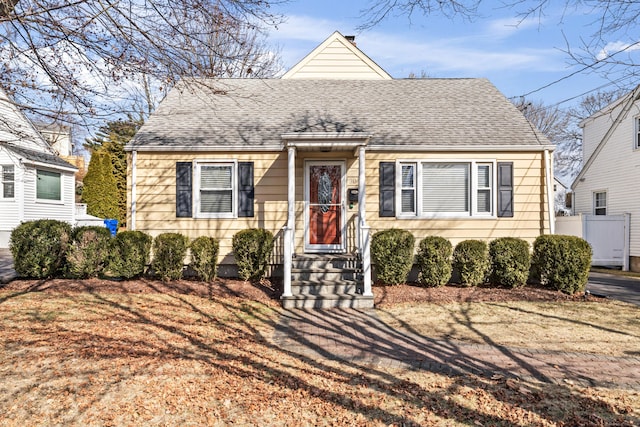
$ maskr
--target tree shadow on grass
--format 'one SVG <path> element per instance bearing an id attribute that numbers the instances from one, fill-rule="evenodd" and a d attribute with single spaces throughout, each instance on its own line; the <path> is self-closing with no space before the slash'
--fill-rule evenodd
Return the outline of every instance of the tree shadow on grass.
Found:
<path id="1" fill-rule="evenodd" d="M 80 423 L 86 413 L 140 378 L 155 375 L 159 364 L 174 364 L 190 361 L 226 376 L 230 394 L 241 383 L 247 383 L 291 399 L 298 395 L 341 413 L 361 417 L 369 424 L 417 425 L 425 421 L 427 414 L 465 424 L 476 422 L 486 425 L 519 425 L 527 423 L 518 418 L 537 414 L 542 420 L 589 425 L 588 413 L 607 420 L 616 419 L 623 425 L 631 418 L 617 413 L 619 409 L 595 398 L 576 395 L 570 388 L 544 383 L 507 383 L 509 378 L 496 379 L 477 377 L 468 373 L 494 373 L 503 367 L 464 354 L 456 345 L 387 329 L 374 314 L 356 311 L 332 311 L 319 313 L 312 311 L 286 311 L 240 298 L 215 297 L 209 299 L 177 292 L 138 295 L 134 294 L 111 294 L 90 291 L 64 295 L 65 303 L 77 306 L 78 313 L 93 317 L 97 327 L 89 329 L 61 319 L 24 321 L 12 327 L 30 327 L 29 341 L 19 342 L 19 330 L 5 332 L 6 348 L 19 352 L 45 348 L 52 367 L 59 361 L 82 361 L 82 367 L 69 373 L 84 378 L 100 375 L 100 369 L 123 360 L 130 368 L 103 372 L 103 381 L 96 385 L 87 379 L 92 396 L 68 422 Z M 6 408 L 14 401 L 43 393 L 47 387 L 55 389 L 60 379 L 59 372 L 47 368 L 37 371 L 38 375 L 0 398 L 0 406 Z M 438 362 L 438 371 L 448 376 L 440 387 L 432 387 L 417 375 Z M 337 344 L 326 345 L 301 329 L 299 322 L 305 322 L 309 330 L 322 327 Z M 571 403 L 571 409 L 557 412 L 544 405 L 549 398 Z M 502 406 L 502 410 L 492 410 L 477 403 L 488 399 Z M 337 348 L 355 346 L 355 351 L 345 356 L 331 352 Z M 393 362 L 400 359 L 416 362 L 405 365 Z M 396 406 L 385 407 L 386 400 L 396 402 Z M 457 375 L 445 371 L 446 366 L 456 371 Z M 275 330 L 280 340 L 271 340 Z M 286 345 L 285 339 L 291 339 L 294 345 Z"/>

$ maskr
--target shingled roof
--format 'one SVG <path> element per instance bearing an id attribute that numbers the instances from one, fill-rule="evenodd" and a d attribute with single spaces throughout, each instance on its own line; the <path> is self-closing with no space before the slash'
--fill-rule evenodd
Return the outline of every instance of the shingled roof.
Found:
<path id="1" fill-rule="evenodd" d="M 173 88 L 126 148 L 130 150 L 199 150 L 226 149 L 279 149 L 283 147 L 282 134 L 304 134 L 370 135 L 369 148 L 393 149 L 401 146 L 420 146 L 426 149 L 448 148 L 457 149 L 550 147 L 550 142 L 526 120 L 522 115 L 487 79 L 337 80 L 234 79 L 204 79 L 183 81 Z"/>
<path id="2" fill-rule="evenodd" d="M 77 167 L 57 156 L 49 153 L 29 149 L 8 143 L 0 143 L 6 148 L 22 158 L 28 163 L 40 163 L 67 169 L 77 170 Z"/>

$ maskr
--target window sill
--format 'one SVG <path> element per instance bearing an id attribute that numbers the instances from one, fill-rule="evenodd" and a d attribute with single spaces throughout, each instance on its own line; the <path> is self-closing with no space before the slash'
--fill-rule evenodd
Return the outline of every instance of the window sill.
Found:
<path id="1" fill-rule="evenodd" d="M 36 199 L 36 204 L 41 204 L 60 205 L 64 205 L 64 201 L 60 200 L 56 200 L 40 199 Z"/>
<path id="2" fill-rule="evenodd" d="M 414 215 L 397 215 L 395 219 L 404 220 L 452 220 L 450 219 L 459 220 L 494 220 L 498 218 L 497 216 L 493 215 L 422 215 L 418 216 Z"/>

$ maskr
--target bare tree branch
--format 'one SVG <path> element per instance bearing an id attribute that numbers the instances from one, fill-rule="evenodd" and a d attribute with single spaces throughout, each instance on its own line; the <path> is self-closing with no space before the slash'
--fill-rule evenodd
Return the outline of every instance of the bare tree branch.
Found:
<path id="1" fill-rule="evenodd" d="M 89 120 L 100 115 L 121 112 L 122 104 L 136 105 L 147 104 L 143 111 L 148 113 L 153 91 L 164 91 L 179 79 L 193 77 L 225 77 L 270 76 L 280 71 L 278 52 L 267 46 L 264 28 L 280 23 L 283 17 L 270 13 L 269 6 L 284 0 L 77 0 L 0 0 L 0 86 L 19 103 L 44 116 L 55 115 L 64 120 Z M 145 93 L 143 102 L 137 97 Z"/>

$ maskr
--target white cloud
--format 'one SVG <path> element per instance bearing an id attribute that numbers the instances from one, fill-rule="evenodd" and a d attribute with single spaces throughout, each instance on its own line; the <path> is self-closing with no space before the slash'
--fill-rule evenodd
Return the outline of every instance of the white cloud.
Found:
<path id="1" fill-rule="evenodd" d="M 422 32 L 417 30 L 408 32 L 371 30 L 356 36 L 358 47 L 383 68 L 395 77 L 399 78 L 406 77 L 410 72 L 419 73 L 424 70 L 429 76 L 485 76 L 492 71 L 517 70 L 538 71 L 557 71 L 565 67 L 561 60 L 554 63 L 550 58 L 559 54 L 557 50 L 549 49 L 518 48 L 495 41 L 507 37 L 509 32 L 513 33 L 537 25 L 538 20 L 525 20 L 517 28 L 509 25 L 515 20 L 493 20 L 488 26 L 484 27 L 484 33 L 450 37 L 444 36 L 436 39 L 424 40 L 427 36 Z M 281 55 L 286 68 L 293 66 L 334 31 L 338 30 L 345 35 L 356 33 L 345 29 L 345 23 L 324 19 L 317 19 L 307 16 L 289 16 L 286 23 L 279 26 L 278 30 L 270 33 L 270 40 L 281 45 Z"/>
<path id="2" fill-rule="evenodd" d="M 629 43 L 618 41 L 614 42 L 610 42 L 597 54 L 596 58 L 601 61 L 606 59 L 615 54 L 619 52 L 624 51 L 628 52 L 640 50 L 640 43 L 629 44 Z"/>

